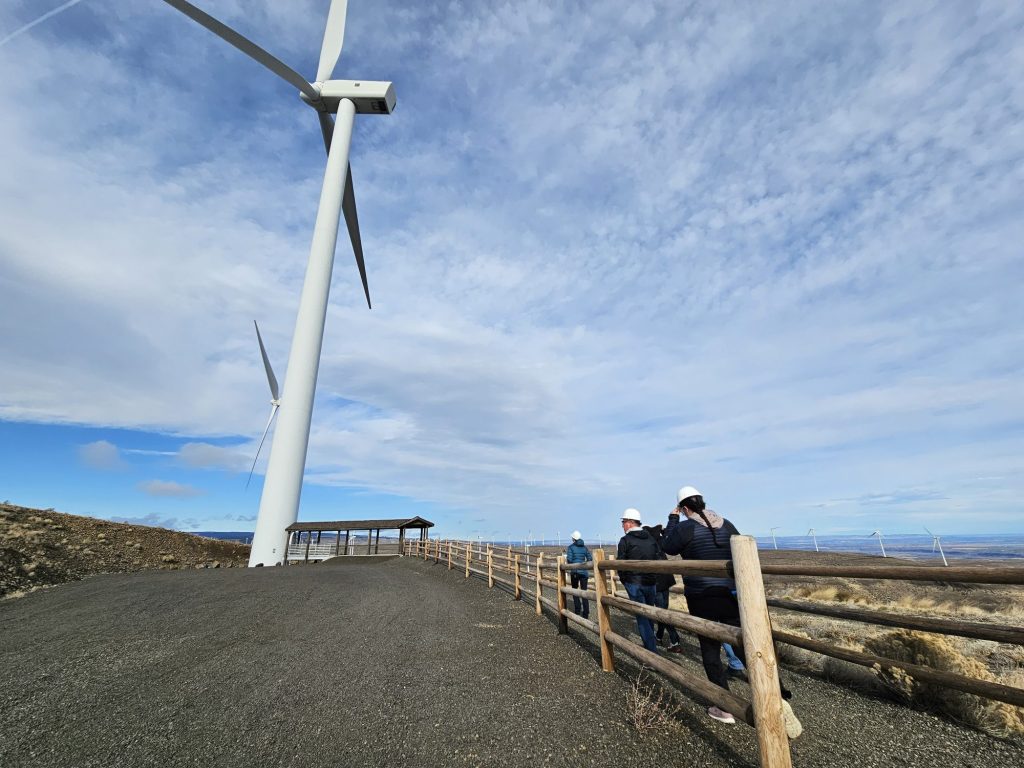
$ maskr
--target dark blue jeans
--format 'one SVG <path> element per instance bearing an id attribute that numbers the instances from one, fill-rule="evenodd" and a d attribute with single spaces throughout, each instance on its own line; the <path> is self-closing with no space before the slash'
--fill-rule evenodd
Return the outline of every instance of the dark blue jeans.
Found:
<path id="1" fill-rule="evenodd" d="M 589 600 L 575 595 L 573 595 L 573 612 L 585 618 L 589 618 Z M 571 587 L 586 590 L 588 585 L 588 574 L 577 575 L 575 572 L 570 572 Z M 581 602 L 582 604 L 582 612 L 581 609 Z"/>
<path id="2" fill-rule="evenodd" d="M 636 583 L 626 583 L 624 585 L 631 600 L 656 607 L 657 595 L 655 585 L 643 585 Z M 653 624 L 649 618 L 638 616 L 636 618 L 638 630 L 646 649 L 656 653 L 658 649 Z"/>

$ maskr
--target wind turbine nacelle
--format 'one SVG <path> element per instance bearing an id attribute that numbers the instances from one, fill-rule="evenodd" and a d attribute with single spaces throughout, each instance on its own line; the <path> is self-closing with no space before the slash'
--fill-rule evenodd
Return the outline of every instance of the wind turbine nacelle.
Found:
<path id="1" fill-rule="evenodd" d="M 377 81 L 331 80 L 322 84 L 320 91 L 321 99 L 331 113 L 336 112 L 341 99 L 350 99 L 355 105 L 356 114 L 391 114 L 397 104 L 393 82 Z M 303 100 L 310 100 L 302 93 Z"/>

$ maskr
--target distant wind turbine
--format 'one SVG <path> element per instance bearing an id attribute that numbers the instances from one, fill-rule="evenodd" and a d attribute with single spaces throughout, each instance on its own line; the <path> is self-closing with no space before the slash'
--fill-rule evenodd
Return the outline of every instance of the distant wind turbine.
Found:
<path id="1" fill-rule="evenodd" d="M 820 551 L 816 540 L 815 533 L 815 529 L 810 527 L 808 533 L 812 538 L 816 552 Z"/>
<path id="2" fill-rule="evenodd" d="M 870 536 L 877 536 L 881 548 L 882 556 L 887 557 L 884 547 L 882 536 L 882 532 L 879 530 L 875 530 Z"/>
<path id="3" fill-rule="evenodd" d="M 934 553 L 937 547 L 944 565 L 948 567 L 948 563 L 941 546 L 941 537 L 934 534 L 926 527 L 924 527 L 927 533 L 932 537 L 933 545 L 932 553 Z"/>
<path id="4" fill-rule="evenodd" d="M 268 421 L 257 450 L 245 487 L 248 488 L 261 450 L 280 404 L 280 396 L 278 383 L 274 373 L 259 330 L 258 324 L 254 321 L 261 354 L 266 373 L 271 394 L 271 411 Z"/>
<path id="5" fill-rule="evenodd" d="M 774 549 L 778 550 L 777 541 L 776 542 L 775 532 L 780 527 L 771 527 L 770 531 L 773 542 Z"/>

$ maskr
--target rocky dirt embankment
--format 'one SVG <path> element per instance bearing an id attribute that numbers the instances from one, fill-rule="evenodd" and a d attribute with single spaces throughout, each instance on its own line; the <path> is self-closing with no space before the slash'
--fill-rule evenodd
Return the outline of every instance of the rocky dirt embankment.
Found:
<path id="1" fill-rule="evenodd" d="M 0 597 L 15 595 L 35 588 L 75 581 L 94 574 L 166 569 L 241 567 L 247 565 L 250 547 L 246 545 L 206 538 L 166 529 L 110 522 L 98 519 L 5 504 L 0 504 Z"/>

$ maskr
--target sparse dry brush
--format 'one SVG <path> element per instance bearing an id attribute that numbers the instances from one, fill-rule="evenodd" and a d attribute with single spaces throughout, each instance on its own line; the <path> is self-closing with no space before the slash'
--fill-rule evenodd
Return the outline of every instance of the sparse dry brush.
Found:
<path id="1" fill-rule="evenodd" d="M 772 609 L 773 623 L 777 628 L 853 650 L 1018 687 L 1024 687 L 1024 647 L 906 630 L 895 631 L 877 625 Z M 773 581 L 769 589 L 771 596 L 825 603 L 842 603 L 909 615 L 957 617 L 972 620 L 1015 625 L 1024 613 L 1024 597 L 1018 587 L 839 580 L 825 584 L 794 579 L 790 582 Z M 907 705 L 941 713 L 986 732 L 1003 737 L 1024 735 L 1024 709 L 915 680 L 899 670 L 871 669 L 780 644 L 780 661 L 788 666 L 818 674 L 824 678 L 865 691 L 895 697 Z"/>
<path id="2" fill-rule="evenodd" d="M 1004 737 L 1024 733 L 1024 710 L 1005 703 L 987 699 L 915 679 L 901 670 L 887 670 L 875 669 L 876 673 L 889 690 L 908 705 L 944 713 L 960 721 L 995 735 Z M 888 658 L 960 674 L 980 680 L 995 680 L 994 676 L 983 662 L 964 653 L 958 639 L 916 631 L 898 630 L 870 638 L 865 644 L 866 651 Z"/>
<path id="3" fill-rule="evenodd" d="M 665 690 L 650 679 L 645 668 L 641 668 L 627 693 L 626 710 L 627 721 L 642 735 L 652 731 L 664 731 L 676 725 L 681 707 Z"/>

